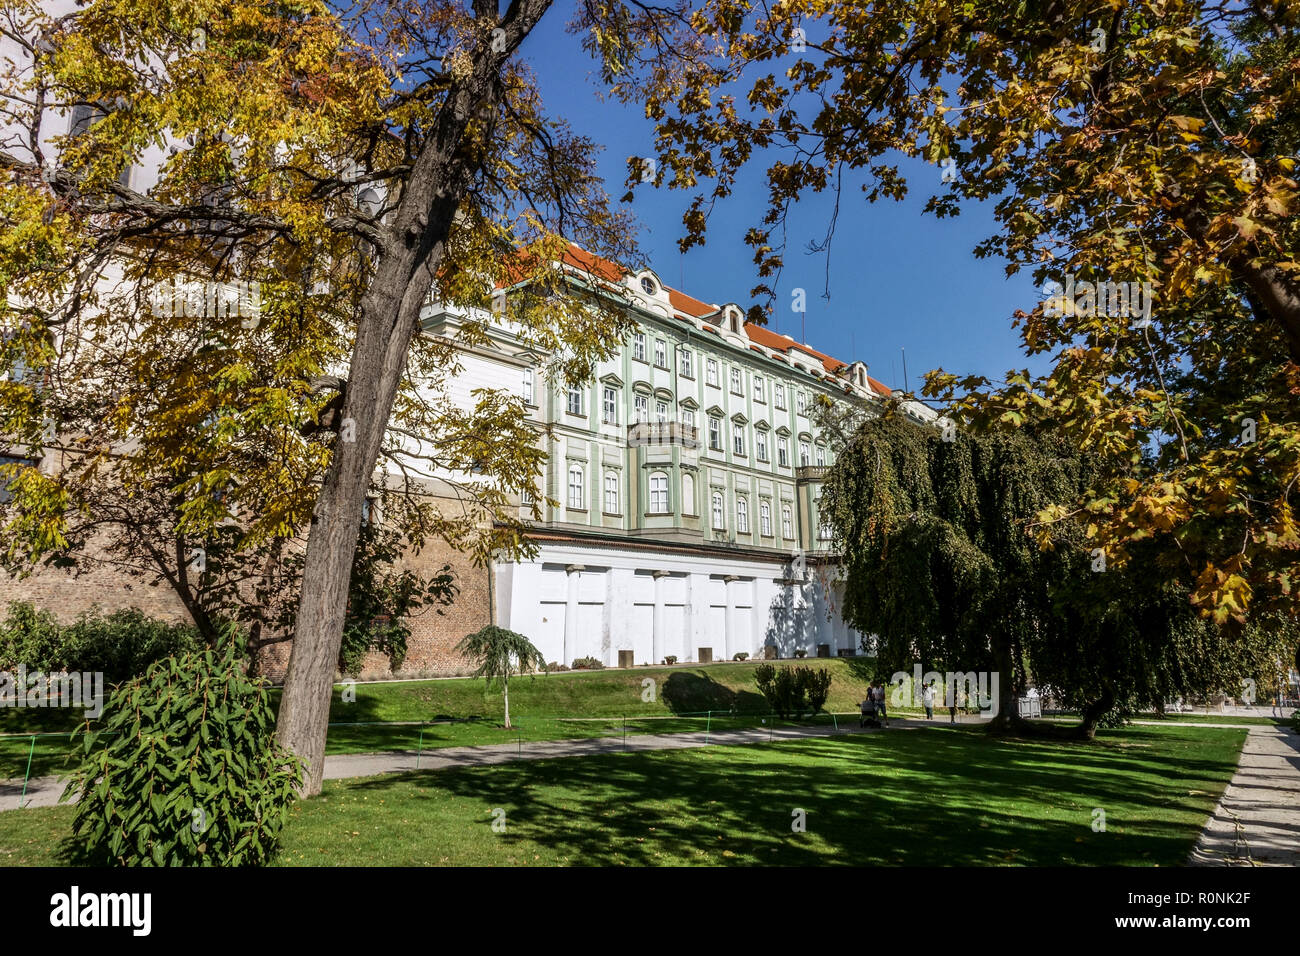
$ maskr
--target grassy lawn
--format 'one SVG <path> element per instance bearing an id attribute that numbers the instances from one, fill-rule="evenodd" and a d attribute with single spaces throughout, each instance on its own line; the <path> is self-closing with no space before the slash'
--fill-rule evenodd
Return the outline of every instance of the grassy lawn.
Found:
<path id="1" fill-rule="evenodd" d="M 323 795 L 295 805 L 277 863 L 290 865 L 1181 865 L 1234 769 L 1246 731 L 1136 726 L 1102 733 L 1092 743 L 996 740 L 974 727 L 938 728 L 681 751 L 610 754 L 327 783 Z M 0 812 L 0 865 L 57 865 L 67 861 L 71 807 Z M 806 833 L 791 832 L 792 811 L 806 811 Z M 1092 831 L 1094 807 L 1106 811 L 1106 832 Z M 491 829 L 496 807 L 505 812 L 505 833 Z"/>
<path id="2" fill-rule="evenodd" d="M 463 679 L 357 684 L 355 702 L 344 702 L 342 686 L 335 686 L 327 753 L 334 754 L 501 743 L 621 735 L 627 718 L 627 733 L 661 733 L 754 726 L 768 710 L 752 679 L 758 662 L 562 673 L 519 678 L 511 681 L 511 716 L 518 729 L 504 731 L 501 692 L 487 692 L 483 680 Z M 0 734 L 40 733 L 32 759 L 32 777 L 66 771 L 72 745 L 64 734 L 77 724 L 78 710 L 0 709 Z M 844 713 L 856 711 L 872 674 L 872 662 L 864 659 L 823 659 L 804 662 L 831 669 L 833 680 L 826 710 Z M 0 737 L 0 779 L 25 775 L 31 737 Z M 441 717 L 458 719 L 423 727 L 414 725 Z M 921 713 L 918 709 L 906 708 L 899 713 Z M 563 718 L 610 718 L 601 720 Z"/>

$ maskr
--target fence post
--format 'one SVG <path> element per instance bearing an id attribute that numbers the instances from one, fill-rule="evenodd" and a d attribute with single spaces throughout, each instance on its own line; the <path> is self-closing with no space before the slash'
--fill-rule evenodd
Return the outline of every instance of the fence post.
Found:
<path id="1" fill-rule="evenodd" d="M 423 725 L 421 725 L 419 732 L 419 740 L 417 752 L 417 758 L 416 769 L 419 769 L 422 752 L 422 747 Z"/>
<path id="2" fill-rule="evenodd" d="M 26 808 L 25 796 L 30 776 L 30 770 L 34 753 L 34 748 L 36 741 L 36 737 L 34 734 L 31 739 L 31 744 L 29 750 L 29 757 L 25 774 L 22 794 L 20 798 L 19 809 Z"/>
<path id="3" fill-rule="evenodd" d="M 622 722 L 623 720 L 623 748 L 625 752 L 627 748 L 627 738 L 626 715 L 623 715 Z"/>
<path id="4" fill-rule="evenodd" d="M 708 745 L 710 739 L 711 729 L 711 717 L 712 711 L 710 710 L 706 712 L 706 739 L 705 744 Z"/>

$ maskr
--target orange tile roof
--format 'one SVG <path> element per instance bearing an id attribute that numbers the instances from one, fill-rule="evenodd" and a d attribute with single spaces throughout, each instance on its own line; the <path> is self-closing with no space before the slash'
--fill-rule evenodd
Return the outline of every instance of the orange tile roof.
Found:
<path id="1" fill-rule="evenodd" d="M 848 363 L 842 361 L 819 351 L 806 344 L 796 342 L 789 337 L 774 332 L 762 326 L 745 321 L 744 329 L 750 340 L 781 354 L 793 347 L 820 361 L 825 371 L 834 374 Z M 621 268 L 611 261 L 588 252 L 575 244 L 570 243 L 565 262 L 608 281 L 619 281 L 625 273 Z M 665 285 L 670 304 L 678 312 L 698 319 L 717 311 L 717 307 Z M 873 390 L 883 396 L 890 396 L 893 390 L 868 375 L 867 380 Z M 710 325 L 704 325 L 717 334 L 721 334 Z M 784 362 L 784 357 L 773 356 Z"/>

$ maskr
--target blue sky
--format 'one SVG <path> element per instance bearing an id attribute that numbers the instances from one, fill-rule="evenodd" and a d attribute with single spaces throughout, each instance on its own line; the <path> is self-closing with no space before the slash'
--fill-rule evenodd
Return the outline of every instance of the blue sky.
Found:
<path id="1" fill-rule="evenodd" d="M 821 297 L 826 286 L 826 256 L 804 254 L 808 242 L 824 236 L 830 205 L 825 196 L 803 201 L 794 214 L 776 313 L 768 327 L 802 340 L 838 358 L 866 361 L 872 375 L 892 387 L 903 387 L 903 349 L 913 390 L 926 370 L 939 367 L 958 374 L 982 374 L 999 381 L 1012 367 L 1044 371 L 1044 360 L 1030 361 L 1020 350 L 1010 319 L 1017 308 L 1030 309 L 1041 297 L 1026 270 L 1007 280 L 1003 260 L 976 260 L 971 251 L 980 240 L 996 231 L 990 209 L 968 204 L 960 217 L 941 220 L 921 213 L 928 197 L 942 187 L 937 166 L 905 160 L 900 167 L 909 180 L 910 192 L 904 202 L 881 201 L 869 205 L 855 189 L 845 188 L 830 264 L 829 300 Z M 760 219 L 765 193 L 760 167 L 755 166 L 730 199 L 714 208 L 706 246 L 680 255 L 675 244 L 682 234 L 681 215 L 690 199 L 687 192 L 641 186 L 631 207 L 641 224 L 640 243 L 651 265 L 666 283 L 709 302 L 752 304 L 748 292 L 758 281 L 751 250 L 742 241 L 745 230 Z M 557 5 L 520 50 L 537 74 L 548 114 L 568 120 L 575 130 L 606 146 L 596 159 L 612 196 L 622 195 L 629 155 L 652 155 L 652 128 L 639 109 L 598 98 L 592 61 L 563 27 L 569 10 Z M 802 321 L 791 309 L 791 290 L 805 288 L 808 310 Z"/>

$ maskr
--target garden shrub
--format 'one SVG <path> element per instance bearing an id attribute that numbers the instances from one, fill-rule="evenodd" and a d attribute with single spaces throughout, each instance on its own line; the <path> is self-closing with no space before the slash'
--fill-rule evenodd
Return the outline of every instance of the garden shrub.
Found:
<path id="1" fill-rule="evenodd" d="M 674 655 L 667 655 L 664 660 L 664 664 L 669 666 L 677 664 L 678 657 Z"/>
<path id="2" fill-rule="evenodd" d="M 0 670 L 13 672 L 22 664 L 29 669 L 49 672 L 60 670 L 60 627 L 52 613 L 47 610 L 38 611 L 31 603 L 16 601 L 9 604 L 7 616 L 0 624 Z"/>
<path id="3" fill-rule="evenodd" d="M 743 661 L 748 660 L 749 654 L 745 652 L 739 652 L 733 656 L 733 661 Z"/>
<path id="4" fill-rule="evenodd" d="M 604 669 L 604 663 L 593 657 L 587 657 L 579 658 L 573 661 L 572 666 L 573 670 L 586 669 L 591 669 L 593 670 Z"/>
<path id="5" fill-rule="evenodd" d="M 107 683 L 112 684 L 144 673 L 154 662 L 170 656 L 197 650 L 203 645 L 197 629 L 190 625 L 175 624 L 151 618 L 136 608 L 120 609 L 108 614 L 95 611 L 86 612 L 70 625 L 60 625 L 48 610 L 37 611 L 29 602 L 12 602 L 0 627 L 0 669 L 13 670 L 21 663 L 31 670 L 102 672 Z"/>
<path id="6" fill-rule="evenodd" d="M 302 763 L 273 740 L 275 720 L 264 681 L 249 679 L 243 671 L 242 636 L 232 628 L 223 633 L 221 649 L 208 648 L 155 662 L 143 676 L 126 682 L 114 691 L 101 730 L 84 730 L 83 758 L 72 774 L 62 799 L 78 794 L 73 829 L 85 842 L 89 858 L 114 865 L 240 866 L 262 864 L 273 855 L 302 771 Z"/>
<path id="7" fill-rule="evenodd" d="M 782 718 L 800 715 L 806 711 L 814 714 L 822 708 L 829 694 L 831 675 L 828 670 L 799 666 L 778 668 L 764 662 L 755 668 L 755 681 L 770 708 Z"/>

